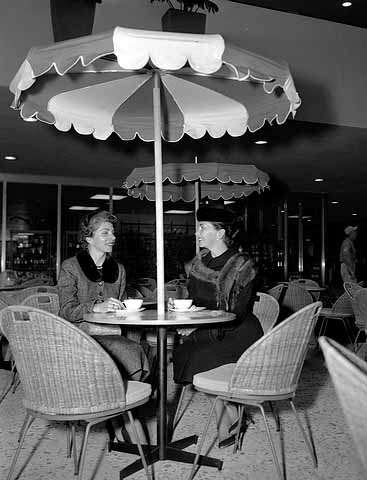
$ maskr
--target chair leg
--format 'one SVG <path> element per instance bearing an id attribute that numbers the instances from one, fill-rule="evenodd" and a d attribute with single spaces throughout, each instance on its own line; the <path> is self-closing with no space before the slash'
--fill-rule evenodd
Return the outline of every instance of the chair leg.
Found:
<path id="1" fill-rule="evenodd" d="M 131 426 L 132 426 L 132 431 L 135 438 L 134 441 L 136 442 L 139 452 L 144 469 L 148 480 L 151 480 L 152 478 L 151 474 L 150 474 L 145 455 L 140 442 L 138 433 L 135 424 L 134 418 L 131 411 L 129 409 L 127 412 Z"/>
<path id="2" fill-rule="evenodd" d="M 181 390 L 179 399 L 177 405 L 173 421 L 172 426 L 172 436 L 180 420 L 181 419 L 179 415 L 183 401 L 186 389 L 188 386 L 189 385 L 184 385 Z"/>
<path id="3" fill-rule="evenodd" d="M 270 445 L 274 461 L 279 479 L 280 480 L 284 480 L 284 478 L 279 462 L 276 452 L 269 428 L 266 418 L 265 412 L 263 407 L 260 403 L 258 406 L 260 408 L 264 422 L 267 435 Z"/>
<path id="4" fill-rule="evenodd" d="M 242 425 L 244 413 L 245 411 L 244 405 L 240 405 L 239 408 L 239 415 L 238 426 L 237 426 L 235 442 L 233 450 L 233 454 L 235 454 L 239 449 L 239 443 Z"/>
<path id="5" fill-rule="evenodd" d="M 195 472 L 199 459 L 204 442 L 209 426 L 211 418 L 213 414 L 218 397 L 214 397 L 216 398 L 213 400 L 208 419 L 206 424 L 199 444 L 197 450 L 195 458 L 189 475 L 188 480 L 192 480 L 194 476 Z"/>
<path id="6" fill-rule="evenodd" d="M 320 330 L 318 336 L 320 337 L 324 335 L 326 330 L 328 321 L 326 317 L 324 317 L 321 324 Z"/>
<path id="7" fill-rule="evenodd" d="M 79 463 L 77 450 L 76 431 L 76 426 L 75 422 L 72 422 L 71 427 L 71 440 L 70 444 L 71 452 L 73 453 L 74 471 L 74 475 L 78 475 L 79 471 Z M 83 437 L 83 441 L 84 443 L 84 439 Z"/>
<path id="8" fill-rule="evenodd" d="M 343 319 L 342 320 L 343 324 L 350 343 L 353 347 L 354 342 L 351 335 L 350 328 L 348 325 L 348 321 Z"/>
<path id="9" fill-rule="evenodd" d="M 273 414 L 276 425 L 276 431 L 279 432 L 280 432 L 280 419 L 278 409 L 273 404 L 270 400 L 269 403 L 272 413 Z"/>
<path id="10" fill-rule="evenodd" d="M 15 467 L 17 461 L 24 441 L 26 434 L 34 419 L 34 417 L 28 412 L 27 411 L 26 416 L 24 422 L 21 429 L 21 434 L 19 440 L 18 446 L 14 456 L 8 473 L 7 480 L 11 480 L 12 479 Z"/>
<path id="11" fill-rule="evenodd" d="M 82 479 L 83 470 L 87 445 L 90 429 L 92 425 L 91 423 L 87 423 L 84 433 L 79 458 L 76 463 L 76 471 L 74 471 L 74 475 L 78 475 L 78 480 Z M 75 424 L 73 423 L 72 430 L 73 434 L 73 438 L 75 441 Z M 74 442 L 74 452 L 76 452 L 76 445 Z"/>
<path id="12" fill-rule="evenodd" d="M 312 445 L 301 423 L 297 412 L 294 403 L 291 398 L 289 400 L 290 404 L 296 419 L 297 423 L 302 434 L 305 442 L 310 454 L 315 468 L 317 468 L 317 459 L 314 452 Z"/>
<path id="13" fill-rule="evenodd" d="M 72 444 L 70 432 L 70 423 L 68 422 L 66 422 L 66 454 L 67 458 L 70 458 L 71 456 L 71 452 Z"/>

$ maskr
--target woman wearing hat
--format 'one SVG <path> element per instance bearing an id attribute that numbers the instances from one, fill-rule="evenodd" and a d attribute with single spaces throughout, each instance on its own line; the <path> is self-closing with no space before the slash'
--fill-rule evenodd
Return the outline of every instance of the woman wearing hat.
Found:
<path id="1" fill-rule="evenodd" d="M 234 247 L 234 238 L 237 232 L 234 226 L 234 216 L 232 212 L 221 208 L 203 206 L 198 209 L 197 216 L 199 227 L 196 233 L 201 249 L 200 253 L 194 258 L 190 269 L 188 286 L 189 294 L 196 306 L 204 306 L 209 309 L 225 310 L 236 314 L 236 320 L 226 326 L 218 328 L 199 328 L 189 334 L 173 352 L 174 372 L 175 383 L 185 384 L 192 383 L 194 374 L 212 369 L 224 364 L 236 362 L 243 352 L 259 338 L 263 335 L 261 325 L 252 312 L 255 293 L 253 281 L 256 275 L 253 261 L 245 255 L 239 253 Z M 234 444 L 233 426 L 237 420 L 237 410 L 230 402 L 217 407 L 218 440 L 220 448 Z"/>

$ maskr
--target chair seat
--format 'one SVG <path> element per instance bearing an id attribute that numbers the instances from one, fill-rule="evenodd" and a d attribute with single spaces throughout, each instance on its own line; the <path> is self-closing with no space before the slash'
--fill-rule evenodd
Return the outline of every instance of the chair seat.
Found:
<path id="1" fill-rule="evenodd" d="M 209 390 L 214 391 L 218 394 L 223 394 L 229 391 L 229 382 L 236 364 L 231 362 L 230 364 L 226 364 L 216 368 L 194 375 L 193 380 L 193 384 L 196 388 L 208 391 Z"/>
<path id="2" fill-rule="evenodd" d="M 137 381 L 128 381 L 126 385 L 126 405 L 127 407 L 131 404 L 142 401 L 145 398 L 149 397 L 151 393 L 151 386 L 149 383 L 145 383 Z"/>

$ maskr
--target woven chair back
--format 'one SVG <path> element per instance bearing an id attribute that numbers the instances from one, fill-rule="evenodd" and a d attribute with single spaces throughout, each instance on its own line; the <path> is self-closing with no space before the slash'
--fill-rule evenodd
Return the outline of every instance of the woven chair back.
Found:
<path id="1" fill-rule="evenodd" d="M 1 328 L 8 340 L 15 362 L 24 393 L 23 403 L 26 408 L 46 414 L 79 414 L 104 411 L 108 409 L 119 409 L 125 406 L 125 393 L 124 384 L 119 371 L 109 354 L 92 338 L 67 321 L 48 312 L 30 307 L 17 305 L 8 307 L 1 312 Z"/>
<path id="2" fill-rule="evenodd" d="M 367 330 L 367 289 L 361 288 L 355 295 L 351 302 L 354 315 L 355 319 L 356 326 L 361 330 Z"/>
<path id="3" fill-rule="evenodd" d="M 136 298 L 143 299 L 144 297 L 144 295 L 136 288 L 129 285 L 127 285 L 125 292 L 127 296 L 127 298 Z"/>
<path id="4" fill-rule="evenodd" d="M 332 309 L 333 313 L 342 313 L 346 314 L 353 315 L 353 310 L 351 300 L 349 295 L 345 292 L 337 298 L 337 299 L 332 306 Z"/>
<path id="5" fill-rule="evenodd" d="M 280 299 L 283 291 L 283 289 L 286 287 L 282 284 L 280 284 L 273 287 L 267 291 L 267 294 L 271 295 L 273 297 L 279 302 Z"/>
<path id="6" fill-rule="evenodd" d="M 312 295 L 300 285 L 290 282 L 285 292 L 282 304 L 282 309 L 289 315 L 314 302 Z"/>
<path id="7" fill-rule="evenodd" d="M 156 280 L 152 278 L 148 277 L 141 277 L 143 278 L 138 278 L 135 283 L 140 286 L 142 286 L 150 290 L 150 291 L 154 291 L 155 290 L 157 286 L 156 284 Z"/>
<path id="8" fill-rule="evenodd" d="M 349 282 L 344 282 L 343 286 L 345 291 L 349 296 L 350 298 L 354 298 L 354 297 L 358 291 L 359 292 L 363 287 L 357 283 Z"/>
<path id="9" fill-rule="evenodd" d="M 8 303 L 4 300 L 0 298 L 0 310 L 1 310 L 7 307 L 8 305 Z"/>
<path id="10" fill-rule="evenodd" d="M 322 306 L 322 302 L 316 302 L 298 311 L 283 321 L 262 337 L 245 351 L 237 362 L 230 381 L 230 388 L 234 396 L 249 395 L 280 395 L 287 394 L 291 395 L 295 392 L 306 354 L 310 338 Z"/>
<path id="11" fill-rule="evenodd" d="M 296 279 L 291 281 L 290 283 L 295 283 L 301 286 L 308 286 L 315 287 L 319 287 L 319 284 L 315 281 L 311 279 L 307 279 L 301 278 L 300 279 Z"/>
<path id="12" fill-rule="evenodd" d="M 326 337 L 320 337 L 319 342 L 321 347 L 326 361 L 327 366 L 348 425 L 358 454 L 367 476 L 367 411 L 366 407 L 367 389 L 367 364 L 356 355 L 336 342 Z"/>
<path id="13" fill-rule="evenodd" d="M 30 287 L 17 291 L 16 293 L 12 294 L 10 298 L 8 303 L 11 305 L 18 305 L 22 303 L 24 299 L 25 299 L 31 295 L 38 293 L 52 293 L 56 294 L 58 293 L 58 289 L 54 286 L 41 285 L 39 286 Z"/>
<path id="14" fill-rule="evenodd" d="M 254 304 L 253 311 L 254 315 L 258 318 L 261 324 L 264 334 L 271 330 L 275 324 L 278 318 L 280 309 L 278 301 L 275 298 L 268 294 L 260 292 L 257 292 L 256 297 Z"/>
<path id="15" fill-rule="evenodd" d="M 34 294 L 29 296 L 22 301 L 21 305 L 29 306 L 44 310 L 48 312 L 53 314 L 58 315 L 60 306 L 59 305 L 59 298 L 58 294 L 54 293 L 49 293 L 45 294 L 41 293 L 39 294 Z"/>

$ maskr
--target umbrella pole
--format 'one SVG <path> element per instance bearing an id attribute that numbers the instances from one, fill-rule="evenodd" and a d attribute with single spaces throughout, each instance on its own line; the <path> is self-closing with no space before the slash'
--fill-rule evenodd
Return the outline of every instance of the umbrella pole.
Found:
<path id="1" fill-rule="evenodd" d="M 196 217 L 196 213 L 199 207 L 200 203 L 201 196 L 200 181 L 198 180 L 194 182 L 195 194 L 195 234 L 196 250 L 196 254 L 198 254 L 200 249 L 199 246 L 199 242 L 196 233 L 198 230 L 199 225 Z M 197 156 L 195 156 L 195 164 L 197 164 Z"/>
<path id="2" fill-rule="evenodd" d="M 156 250 L 157 272 L 157 305 L 158 315 L 164 313 L 165 306 L 164 303 L 164 241 L 163 218 L 163 199 L 162 176 L 162 151 L 161 128 L 161 116 L 160 93 L 160 79 L 159 72 L 155 71 L 154 76 L 153 102 L 154 118 L 154 146 L 155 168 L 155 184 L 156 198 L 155 202 L 156 220 Z"/>

